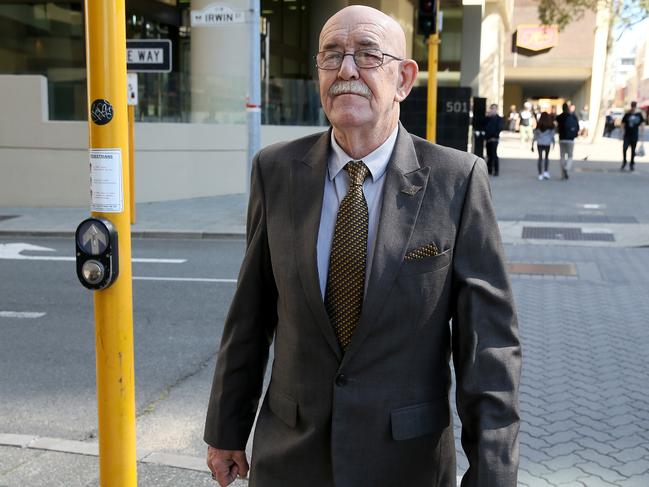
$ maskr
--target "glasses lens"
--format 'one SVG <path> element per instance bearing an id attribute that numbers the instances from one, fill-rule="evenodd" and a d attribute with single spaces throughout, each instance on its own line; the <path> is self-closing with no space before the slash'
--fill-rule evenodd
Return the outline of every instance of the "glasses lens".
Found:
<path id="1" fill-rule="evenodd" d="M 334 51 L 322 51 L 317 54 L 316 59 L 316 63 L 318 68 L 325 69 L 336 69 L 340 67 L 342 61 L 343 55 L 342 53 Z"/>
<path id="2" fill-rule="evenodd" d="M 372 49 L 370 50 L 362 50 L 354 52 L 354 59 L 358 67 L 363 68 L 368 68 L 377 67 L 381 65 L 383 60 L 383 54 L 381 51 Z"/>

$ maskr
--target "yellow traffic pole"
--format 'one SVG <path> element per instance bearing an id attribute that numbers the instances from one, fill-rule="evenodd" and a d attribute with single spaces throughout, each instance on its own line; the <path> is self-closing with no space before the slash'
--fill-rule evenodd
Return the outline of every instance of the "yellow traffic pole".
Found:
<path id="1" fill-rule="evenodd" d="M 428 36 L 427 45 L 428 43 L 428 69 L 427 106 L 427 125 L 426 138 L 431 142 L 436 142 L 436 123 L 437 101 L 437 82 L 438 58 L 439 34 L 436 29 L 435 33 Z"/>
<path id="2" fill-rule="evenodd" d="M 135 225 L 136 221 L 135 190 L 135 169 L 134 146 L 134 137 L 135 115 L 135 106 L 129 103 L 127 107 L 128 113 L 128 128 L 129 164 L 129 177 L 130 223 Z"/>
<path id="3" fill-rule="evenodd" d="M 90 105 L 89 124 L 89 144 L 92 162 L 94 153 L 97 161 L 108 160 L 106 179 L 97 182 L 102 191 L 92 191 L 92 216 L 108 219 L 117 230 L 119 241 L 119 275 L 114 283 L 106 289 L 94 292 L 96 341 L 97 389 L 100 465 L 100 486 L 105 487 L 137 487 L 136 460 L 134 380 L 131 254 L 129 179 L 130 173 L 127 116 L 125 13 L 125 0 L 85 0 L 85 17 L 88 99 Z"/>

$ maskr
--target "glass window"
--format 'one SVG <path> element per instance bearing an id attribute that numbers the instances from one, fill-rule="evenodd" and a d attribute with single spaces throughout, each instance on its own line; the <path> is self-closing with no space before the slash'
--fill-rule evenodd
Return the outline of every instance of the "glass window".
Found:
<path id="1" fill-rule="evenodd" d="M 49 109 L 50 119 L 77 120 L 86 118 L 85 53 L 83 19 L 80 1 L 34 3 L 0 2 L 0 70 L 0 74 L 41 74 L 48 78 Z"/>
<path id="2" fill-rule="evenodd" d="M 154 73 L 144 72 L 138 73 L 138 106 L 136 112 L 136 120 L 147 122 L 187 122 L 191 121 L 190 44 L 191 29 L 182 22 L 189 17 L 182 12 L 188 13 L 189 5 L 164 7 L 164 10 L 131 8 L 127 1 L 126 38 L 131 40 L 146 39 L 144 40 L 167 39 L 171 40 L 172 62 L 172 71 L 168 73 Z"/>
<path id="3" fill-rule="evenodd" d="M 309 51 L 310 0 L 261 0 L 261 13 L 266 22 L 270 38 L 270 49 L 267 55 L 268 68 L 262 80 L 262 123 L 273 124 L 304 125 L 316 125 L 325 123 L 320 107 L 317 82 L 312 79 L 311 70 L 313 52 Z"/>
<path id="4" fill-rule="evenodd" d="M 247 38 L 242 25 L 191 27 L 191 2 L 187 0 L 126 0 L 126 39 L 170 39 L 172 46 L 172 71 L 168 73 L 138 73 L 138 105 L 136 109 L 136 121 L 152 122 L 246 123 L 245 103 L 248 89 L 245 73 L 247 69 L 247 51 L 236 47 Z M 85 120 L 87 116 L 84 18 L 82 0 L 55 1 L 23 0 L 0 0 L 0 74 L 41 74 L 48 79 L 49 115 L 50 120 Z M 308 125 L 323 123 L 316 83 L 312 78 L 311 53 L 309 49 L 310 0 L 262 0 L 262 55 L 262 123 Z"/>
<path id="5" fill-rule="evenodd" d="M 449 8 L 447 9 L 442 9 L 442 29 L 440 33 L 440 39 L 438 63 L 438 71 L 460 71 L 462 28 L 462 14 L 461 9 L 455 8 Z M 422 71 L 428 71 L 428 49 L 425 38 L 415 32 L 413 42 L 413 57 L 417 62 Z"/>

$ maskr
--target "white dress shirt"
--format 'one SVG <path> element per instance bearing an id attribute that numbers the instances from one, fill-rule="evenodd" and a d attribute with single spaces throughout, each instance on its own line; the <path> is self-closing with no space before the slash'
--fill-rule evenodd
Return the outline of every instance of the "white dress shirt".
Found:
<path id="1" fill-rule="evenodd" d="M 340 203 L 347 194 L 349 186 L 349 177 L 347 172 L 343 170 L 346 164 L 354 159 L 347 154 L 336 141 L 332 130 L 331 135 L 332 152 L 328 162 L 328 169 L 326 173 L 322 209 L 317 242 L 317 264 L 321 293 L 324 300 L 328 271 L 329 260 L 337 214 Z M 398 132 L 398 125 L 383 144 L 366 156 L 361 159 L 368 168 L 371 176 L 365 179 L 363 189 L 369 212 L 365 289 L 366 289 L 373 259 L 377 231 L 382 202 L 382 192 L 384 184 L 386 168 L 395 145 Z"/>

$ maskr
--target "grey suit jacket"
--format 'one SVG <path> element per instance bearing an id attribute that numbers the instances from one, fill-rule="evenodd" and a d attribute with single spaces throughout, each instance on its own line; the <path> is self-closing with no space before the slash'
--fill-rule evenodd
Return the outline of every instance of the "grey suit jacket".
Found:
<path id="1" fill-rule="evenodd" d="M 247 248 L 221 342 L 207 416 L 204 440 L 220 449 L 244 449 L 254 420 L 271 343 L 274 339 L 275 354 L 269 388 L 263 400 L 253 441 L 250 487 L 354 487 L 451 486 L 456 484 L 455 450 L 448 394 L 451 382 L 450 357 L 454 360 L 458 410 L 462 425 L 462 444 L 471 465 L 461 481 L 463 486 L 515 487 L 517 478 L 519 413 L 517 400 L 521 360 L 516 317 L 484 162 L 473 155 L 438 146 L 411 135 L 401 126 L 387 170 L 374 259 L 360 322 L 345 354 L 341 352 L 321 298 L 316 265 L 316 245 L 330 143 L 328 132 L 265 148 L 254 160 L 247 226 Z M 433 243 L 440 254 L 417 259 L 403 259 L 408 251 Z"/>

